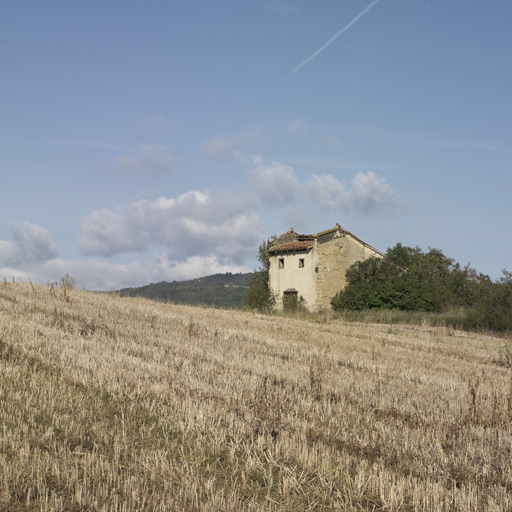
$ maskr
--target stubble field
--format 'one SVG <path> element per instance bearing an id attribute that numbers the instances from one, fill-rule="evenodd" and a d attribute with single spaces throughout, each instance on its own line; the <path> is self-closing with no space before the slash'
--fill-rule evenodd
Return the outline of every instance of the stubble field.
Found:
<path id="1" fill-rule="evenodd" d="M 355 324 L 332 320 L 315 322 L 234 311 L 171 305 L 65 289 L 3 282 L 0 288 L 0 511 L 257 511 L 261 510 L 490 511 L 512 511 L 512 372 L 509 356 L 503 352 L 504 340 L 440 328 Z"/>

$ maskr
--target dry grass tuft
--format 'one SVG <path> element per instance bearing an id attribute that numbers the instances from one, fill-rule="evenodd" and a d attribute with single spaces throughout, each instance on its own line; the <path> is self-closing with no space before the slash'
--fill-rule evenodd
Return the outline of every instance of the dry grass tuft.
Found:
<path id="1" fill-rule="evenodd" d="M 59 289 L 3 282 L 0 288 L 0 509 L 15 512 L 50 511 L 257 511 L 261 510 L 428 511 L 512 511 L 512 374 L 502 340 L 440 327 L 347 323 L 331 318 L 322 322 L 164 304 L 77 291 L 68 279 Z"/>

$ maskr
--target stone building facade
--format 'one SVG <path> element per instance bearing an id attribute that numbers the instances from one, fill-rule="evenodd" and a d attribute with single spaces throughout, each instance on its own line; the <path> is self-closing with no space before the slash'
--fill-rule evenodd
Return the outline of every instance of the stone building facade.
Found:
<path id="1" fill-rule="evenodd" d="M 330 299 L 346 286 L 345 274 L 347 269 L 357 261 L 362 261 L 370 257 L 383 257 L 382 253 L 364 242 L 337 224 L 334 228 L 312 235 L 298 234 L 292 229 L 275 240 L 269 249 L 270 261 L 270 286 L 277 299 L 277 307 L 294 307 L 299 302 L 312 311 L 330 308 Z"/>

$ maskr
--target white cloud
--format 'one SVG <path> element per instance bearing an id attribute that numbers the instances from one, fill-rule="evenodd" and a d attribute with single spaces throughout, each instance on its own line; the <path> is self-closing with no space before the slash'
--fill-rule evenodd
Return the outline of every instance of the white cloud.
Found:
<path id="1" fill-rule="evenodd" d="M 25 271 L 19 269 L 8 267 L 2 267 L 0 270 L 0 279 L 4 279 L 10 282 L 13 280 L 16 282 L 27 282 L 31 278 L 31 274 Z"/>
<path id="2" fill-rule="evenodd" d="M 68 274 L 76 280 L 77 289 L 84 287 L 89 290 L 108 291 L 122 288 L 147 284 L 155 280 L 149 270 L 138 262 L 122 263 L 112 263 L 92 258 L 72 260 L 57 259 L 42 264 L 31 269 L 32 279 L 37 283 L 59 282 L 62 277 Z"/>
<path id="3" fill-rule="evenodd" d="M 211 138 L 201 146 L 202 151 L 211 159 L 223 159 L 231 157 L 240 152 L 247 152 L 263 146 L 263 140 L 260 131 L 257 127 L 252 127 L 238 134 L 223 133 Z"/>
<path id="4" fill-rule="evenodd" d="M 13 241 L 0 241 L 0 263 L 9 266 L 14 266 L 30 264 L 49 260 L 57 257 L 57 249 L 48 230 L 38 225 L 27 222 L 20 223 L 12 221 L 9 225 Z"/>
<path id="5" fill-rule="evenodd" d="M 83 254 L 109 256 L 130 251 L 146 251 L 152 246 L 165 245 L 179 261 L 195 255 L 202 256 L 215 254 L 219 257 L 241 262 L 244 256 L 253 253 L 261 236 L 262 230 L 258 214 L 249 208 L 242 194 L 213 194 L 209 191 L 192 190 L 175 198 L 161 198 L 154 200 L 143 199 L 125 204 L 115 211 L 107 209 L 96 210 L 83 220 L 82 235 L 79 246 Z"/>
<path id="6" fill-rule="evenodd" d="M 403 205 L 403 200 L 389 184 L 382 178 L 370 171 L 366 173 L 360 172 L 353 178 L 350 189 L 336 178 L 329 174 L 318 175 L 314 173 L 308 186 L 311 197 L 320 207 L 328 209 L 340 209 L 346 211 L 356 211 L 365 213 L 388 212 L 397 212 Z"/>
<path id="7" fill-rule="evenodd" d="M 100 291 L 110 291 L 128 287 L 141 286 L 153 282 L 186 280 L 214 274 L 230 272 L 234 273 L 251 271 L 247 266 L 220 259 L 214 255 L 204 256 L 192 256 L 184 260 L 174 260 L 171 255 L 163 254 L 158 254 L 147 266 L 138 262 L 120 263 L 113 263 L 94 258 L 88 258 L 77 260 L 56 259 L 32 265 L 28 271 L 9 267 L 0 267 L 0 279 L 5 279 L 10 282 L 13 278 L 17 282 L 26 282 L 31 281 L 36 284 L 59 282 L 62 277 L 68 274 L 76 280 L 77 288 Z"/>
<path id="8" fill-rule="evenodd" d="M 16 268 L 6 267 L 0 268 L 0 278 L 10 281 L 13 277 L 16 282 L 26 282 L 31 281 L 36 284 L 43 284 L 55 282 L 59 282 L 61 278 L 67 274 L 75 278 L 78 288 L 84 287 L 90 290 L 112 290 L 130 286 L 146 284 L 151 281 L 151 273 L 139 263 L 134 262 L 127 264 L 115 264 L 93 259 L 72 260 L 55 259 L 31 265 L 29 269 L 23 270 Z"/>
<path id="9" fill-rule="evenodd" d="M 346 185 L 338 181 L 336 178 L 329 174 L 323 174 L 321 175 L 313 174 L 312 179 L 308 184 L 311 197 L 319 206 L 326 209 L 340 207 L 343 201 L 346 197 L 347 192 Z"/>
<path id="10" fill-rule="evenodd" d="M 353 203 L 357 205 L 361 210 L 366 212 L 381 211 L 395 211 L 400 208 L 402 202 L 398 195 L 386 181 L 385 178 L 381 178 L 372 172 L 365 173 L 360 171 L 352 181 L 352 187 L 350 191 Z"/>
<path id="11" fill-rule="evenodd" d="M 273 205 L 287 204 L 293 202 L 297 196 L 301 187 L 301 183 L 291 166 L 274 161 L 270 165 L 266 165 L 260 155 L 250 156 L 253 166 L 250 171 L 246 173 L 247 181 L 250 190 L 257 195 L 260 201 L 266 204 Z"/>
<path id="12" fill-rule="evenodd" d="M 150 269 L 154 275 L 161 275 L 163 280 L 178 280 L 176 281 L 192 279 L 199 277 L 220 273 L 233 272 L 231 273 L 248 272 L 251 270 L 245 265 L 238 265 L 233 263 L 228 260 L 224 261 L 220 261 L 218 257 L 214 255 L 204 256 L 192 256 L 182 261 L 175 261 L 167 254 L 159 253 L 150 265 Z"/>
<path id="13" fill-rule="evenodd" d="M 403 201 L 385 179 L 372 172 L 359 172 L 348 185 L 330 174 L 313 174 L 309 181 L 300 180 L 292 167 L 276 161 L 266 164 L 260 155 L 248 156 L 240 152 L 236 157 L 249 168 L 245 174 L 246 182 L 241 188 L 224 191 L 193 190 L 175 197 L 162 197 L 155 199 L 140 199 L 123 204 L 115 209 L 98 209 L 83 219 L 79 248 L 85 257 L 78 260 L 66 260 L 57 258 L 57 249 L 47 229 L 27 222 L 10 224 L 12 241 L 0 241 L 0 277 L 28 280 L 41 283 L 57 281 L 67 273 L 74 277 L 79 285 L 94 290 L 109 290 L 167 280 L 183 280 L 216 273 L 249 271 L 245 262 L 254 260 L 258 245 L 265 236 L 258 211 L 270 206 L 281 207 L 282 219 L 292 212 L 295 224 L 301 213 L 308 212 L 317 205 L 323 208 L 367 213 L 392 212 L 399 209 Z M 154 251 L 146 262 L 113 263 L 100 258 L 133 252 Z"/>
<path id="14" fill-rule="evenodd" d="M 150 145 L 146 144 L 140 146 L 134 154 L 122 154 L 117 157 L 115 164 L 116 169 L 126 172 L 144 172 L 167 173 L 173 171 L 173 159 L 163 146 L 157 145 Z"/>
<path id="15" fill-rule="evenodd" d="M 171 254 L 159 253 L 147 265 L 143 265 L 138 262 L 122 263 L 112 263 L 93 258 L 78 260 L 54 260 L 37 268 L 34 277 L 37 282 L 48 282 L 58 281 L 67 273 L 75 278 L 79 287 L 84 287 L 91 290 L 111 290 L 143 285 L 153 282 L 186 280 L 214 274 L 230 272 L 234 273 L 250 271 L 247 266 L 233 263 L 229 259 L 223 260 L 214 255 L 202 256 L 192 256 L 183 260 L 174 260 Z"/>

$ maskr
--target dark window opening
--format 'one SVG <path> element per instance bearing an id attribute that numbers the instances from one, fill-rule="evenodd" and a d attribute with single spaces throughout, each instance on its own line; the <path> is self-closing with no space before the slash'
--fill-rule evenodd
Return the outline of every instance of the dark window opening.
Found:
<path id="1" fill-rule="evenodd" d="M 319 271 L 319 267 L 315 267 L 315 272 L 318 273 Z"/>
<path id="2" fill-rule="evenodd" d="M 279 258 L 279 267 L 280 269 L 284 268 L 284 258 Z"/>
<path id="3" fill-rule="evenodd" d="M 304 262 L 305 260 L 301 258 L 300 260 L 299 258 L 299 268 L 304 268 Z"/>

